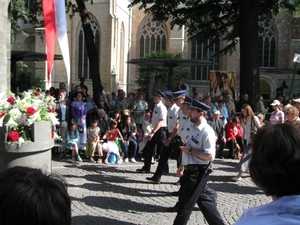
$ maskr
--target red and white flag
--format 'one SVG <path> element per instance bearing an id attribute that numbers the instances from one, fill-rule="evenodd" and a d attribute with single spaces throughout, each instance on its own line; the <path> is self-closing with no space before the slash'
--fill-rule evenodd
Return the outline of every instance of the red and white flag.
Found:
<path id="1" fill-rule="evenodd" d="M 55 48 L 56 37 L 57 35 L 58 40 L 62 53 L 66 69 L 67 74 L 68 88 L 70 83 L 70 65 L 69 50 L 67 34 L 66 16 L 65 7 L 65 0 L 43 0 L 42 2 L 44 18 L 45 28 L 46 50 L 47 68 L 46 89 L 50 89 L 52 67 L 53 68 Z"/>

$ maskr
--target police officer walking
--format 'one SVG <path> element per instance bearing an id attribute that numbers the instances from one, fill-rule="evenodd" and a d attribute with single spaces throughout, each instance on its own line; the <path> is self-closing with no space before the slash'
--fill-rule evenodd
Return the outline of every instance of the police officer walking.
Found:
<path id="1" fill-rule="evenodd" d="M 179 107 L 173 102 L 173 96 L 171 91 L 166 91 L 166 98 L 165 102 L 168 108 L 167 117 L 167 126 L 168 130 L 167 135 L 168 138 L 164 141 L 164 145 L 158 165 L 154 174 L 152 177 L 147 177 L 146 179 L 153 182 L 157 184 L 160 183 L 160 180 L 163 173 L 169 171 L 168 162 L 168 160 L 174 147 L 174 142 L 172 142 L 172 139 L 176 136 L 179 127 L 178 114 Z"/>
<path id="2" fill-rule="evenodd" d="M 189 218 L 195 203 L 197 203 L 209 224 L 224 224 L 219 212 L 213 199 L 206 199 L 200 196 L 205 194 L 207 186 L 209 164 L 215 159 L 215 137 L 213 129 L 208 125 L 205 116 L 205 112 L 211 108 L 200 101 L 193 99 L 190 109 L 190 120 L 194 125 L 186 140 L 186 145 L 180 147 L 182 154 L 182 161 L 180 166 L 177 171 L 177 177 L 183 177 L 184 181 L 184 185 L 180 194 L 178 205 L 178 212 L 173 225 L 185 225 Z M 201 204 L 203 201 L 207 201 L 205 207 Z"/>
<path id="3" fill-rule="evenodd" d="M 157 154 L 161 153 L 163 147 L 163 143 L 166 139 L 167 125 L 167 109 L 163 103 L 162 104 L 162 100 L 165 98 L 165 94 L 158 90 L 154 93 L 153 98 L 153 100 L 155 104 L 155 105 L 152 116 L 152 121 L 151 121 L 153 129 L 149 135 L 147 137 L 147 143 L 144 152 L 145 159 L 144 161 L 144 165 L 141 169 L 137 169 L 136 172 L 143 173 L 150 173 L 151 161 L 155 145 L 157 145 Z"/>

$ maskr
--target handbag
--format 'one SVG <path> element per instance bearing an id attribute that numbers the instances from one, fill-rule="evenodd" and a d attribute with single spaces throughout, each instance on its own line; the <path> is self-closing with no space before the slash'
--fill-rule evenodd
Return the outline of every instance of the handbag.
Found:
<path id="1" fill-rule="evenodd" d="M 251 128 L 250 135 L 251 143 L 252 143 L 259 128 L 254 119 L 253 118 L 252 116 L 251 121 Z M 254 123 L 254 127 L 253 125 Z"/>
<path id="2" fill-rule="evenodd" d="M 79 124 L 77 125 L 77 129 L 79 133 L 83 133 L 84 131 L 83 126 Z"/>

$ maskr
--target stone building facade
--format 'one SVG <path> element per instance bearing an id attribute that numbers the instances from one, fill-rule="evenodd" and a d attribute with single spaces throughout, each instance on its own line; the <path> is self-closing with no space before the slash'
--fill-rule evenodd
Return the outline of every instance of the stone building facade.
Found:
<path id="1" fill-rule="evenodd" d="M 223 47 L 227 43 L 222 43 L 207 50 L 205 46 L 210 42 L 202 43 L 195 43 L 188 41 L 186 30 L 175 27 L 171 30 L 170 21 L 159 23 L 152 20 L 151 14 L 146 15 L 136 7 L 128 8 L 130 0 L 94 0 L 92 4 L 86 1 L 86 6 L 90 14 L 92 27 L 95 37 L 95 41 L 99 54 L 99 64 L 101 81 L 106 92 L 115 91 L 120 88 L 127 92 L 137 90 L 134 82 L 139 75 L 136 66 L 126 63 L 131 59 L 139 58 L 153 50 L 165 50 L 169 52 L 182 52 L 185 59 L 198 59 L 209 60 L 212 53 Z M 263 95 L 270 97 L 274 96 L 276 88 L 285 80 L 289 87 L 293 74 L 294 63 L 292 61 L 294 53 L 300 53 L 300 35 L 297 28 L 300 24 L 298 20 L 282 13 L 270 24 L 260 23 L 265 29 L 260 33 L 262 66 L 260 71 L 261 79 L 260 88 Z M 78 84 L 80 76 L 85 76 L 87 85 L 91 89 L 91 81 L 88 69 L 88 62 L 86 58 L 86 50 L 84 46 L 84 36 L 82 32 L 80 18 L 78 14 L 71 19 L 67 18 L 69 44 L 70 48 L 71 72 L 71 83 Z M 239 74 L 239 46 L 237 46 L 236 52 L 231 55 L 224 55 L 219 58 L 216 66 L 204 68 L 191 69 L 192 77 L 189 87 L 196 87 L 198 91 L 204 95 L 209 94 L 209 70 L 235 71 Z M 45 41 L 38 36 L 43 35 L 43 31 L 32 29 L 29 37 L 18 36 L 12 49 L 30 50 L 40 52 L 45 52 Z M 55 61 L 52 77 L 52 85 L 57 88 L 59 83 L 67 80 L 63 61 Z M 31 63 L 26 69 L 31 71 L 33 76 L 44 76 L 45 62 Z M 300 83 L 295 82 L 296 89 L 295 94 L 300 94 Z M 57 43 L 56 54 L 61 54 Z"/>

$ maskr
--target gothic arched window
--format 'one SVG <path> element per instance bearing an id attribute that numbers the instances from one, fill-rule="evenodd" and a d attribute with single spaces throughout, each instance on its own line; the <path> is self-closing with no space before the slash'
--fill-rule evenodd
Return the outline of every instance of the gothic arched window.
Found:
<path id="1" fill-rule="evenodd" d="M 78 57 L 78 78 L 83 77 L 87 79 L 91 79 L 91 76 L 89 66 L 89 61 L 85 44 L 85 41 L 84 32 L 81 24 L 81 28 L 79 30 L 78 38 L 79 42 Z M 89 15 L 91 28 L 94 35 L 94 40 L 98 54 L 99 54 L 100 46 L 100 30 L 99 25 L 96 20 L 92 15 Z"/>
<path id="2" fill-rule="evenodd" d="M 276 43 L 277 45 L 276 34 L 275 29 L 271 22 L 264 20 L 260 21 L 259 22 L 259 26 L 260 28 L 258 36 L 259 38 L 259 59 L 260 67 L 263 68 L 275 68 L 276 66 L 276 50 L 277 48 Z"/>
<path id="3" fill-rule="evenodd" d="M 163 24 L 157 21 L 155 21 L 151 18 L 150 18 L 143 24 L 142 29 L 140 37 L 140 58 L 145 57 L 145 55 L 149 54 L 153 51 L 157 51 L 166 50 L 166 30 Z"/>
<path id="4" fill-rule="evenodd" d="M 216 65 L 206 66 L 197 66 L 191 67 L 192 79 L 193 80 L 199 80 L 208 81 L 209 79 L 210 70 L 218 70 L 219 68 L 218 62 L 218 58 L 212 56 L 218 54 L 220 46 L 219 41 L 211 45 L 210 45 L 212 41 L 210 38 L 208 41 L 202 42 L 192 41 L 191 44 L 191 59 L 196 60 L 204 60 L 214 62 L 216 63 Z"/>

